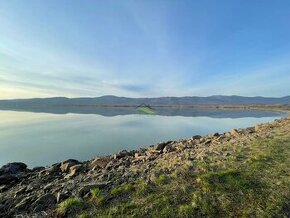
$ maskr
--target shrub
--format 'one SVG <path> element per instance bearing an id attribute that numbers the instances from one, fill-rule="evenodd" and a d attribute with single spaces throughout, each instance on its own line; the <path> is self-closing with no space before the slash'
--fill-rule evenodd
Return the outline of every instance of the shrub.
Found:
<path id="1" fill-rule="evenodd" d="M 95 188 L 91 190 L 92 199 L 97 205 L 101 205 L 104 204 L 105 200 L 105 198 L 102 194 L 100 189 L 99 188 Z"/>

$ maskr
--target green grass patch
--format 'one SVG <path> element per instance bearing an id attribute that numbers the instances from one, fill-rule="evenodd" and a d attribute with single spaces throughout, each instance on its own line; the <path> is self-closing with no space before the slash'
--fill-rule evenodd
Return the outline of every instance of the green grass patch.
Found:
<path id="1" fill-rule="evenodd" d="M 155 185 L 163 185 L 169 182 L 169 179 L 166 175 L 162 174 L 160 175 L 153 181 Z"/>
<path id="2" fill-rule="evenodd" d="M 185 205 L 180 205 L 178 209 L 178 213 L 179 217 L 182 217 L 187 218 L 192 217 L 192 216 L 194 213 L 194 207 L 191 205 L 187 205 L 187 204 Z"/>
<path id="3" fill-rule="evenodd" d="M 58 213 L 63 215 L 69 213 L 75 214 L 76 213 L 85 208 L 85 202 L 81 199 L 76 197 L 72 197 L 70 198 L 69 198 L 58 205 L 57 210 Z"/>
<path id="4" fill-rule="evenodd" d="M 99 188 L 95 188 L 91 190 L 92 200 L 98 205 L 103 205 L 105 202 L 105 198 L 102 193 L 100 189 Z"/>
<path id="5" fill-rule="evenodd" d="M 116 196 L 115 197 L 125 193 L 127 193 L 133 190 L 134 188 L 132 184 L 126 183 L 124 183 L 118 187 L 116 187 L 112 188 L 110 192 L 112 196 Z"/>
<path id="6" fill-rule="evenodd" d="M 136 185 L 136 193 L 139 195 L 146 195 L 152 192 L 153 190 L 151 186 L 145 181 L 139 181 Z"/>

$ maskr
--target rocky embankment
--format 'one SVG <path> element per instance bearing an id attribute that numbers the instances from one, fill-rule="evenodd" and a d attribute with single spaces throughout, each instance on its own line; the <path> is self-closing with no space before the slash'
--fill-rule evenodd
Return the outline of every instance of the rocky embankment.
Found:
<path id="1" fill-rule="evenodd" d="M 0 217 L 13 217 L 20 215 L 19 217 L 31 216 L 40 217 L 56 217 L 55 210 L 60 203 L 73 196 L 77 196 L 85 199 L 90 197 L 90 191 L 94 188 L 99 188 L 102 192 L 107 193 L 106 200 L 110 201 L 110 190 L 124 183 L 133 183 L 141 178 L 146 181 L 153 181 L 159 174 L 170 174 L 184 164 L 193 165 L 195 161 L 202 161 L 207 159 L 210 154 L 218 155 L 221 161 L 225 160 L 231 157 L 231 153 L 235 151 L 235 146 L 247 146 L 248 142 L 257 138 L 267 138 L 271 137 L 277 129 L 285 132 L 289 131 L 290 121 L 290 117 L 243 129 L 234 129 L 228 132 L 222 134 L 216 133 L 205 136 L 201 136 L 197 135 L 188 140 L 172 141 L 162 143 L 133 151 L 121 151 L 110 156 L 96 157 L 95 159 L 83 162 L 71 159 L 60 163 L 55 164 L 48 168 L 40 167 L 32 169 L 28 169 L 24 163 L 10 163 L 0 168 Z M 234 145 L 231 147 L 227 146 L 230 144 Z M 199 169 L 194 169 L 198 172 Z"/>

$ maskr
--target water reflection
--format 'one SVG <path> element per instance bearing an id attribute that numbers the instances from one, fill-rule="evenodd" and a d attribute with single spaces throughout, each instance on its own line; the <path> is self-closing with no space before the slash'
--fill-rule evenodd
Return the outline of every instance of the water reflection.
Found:
<path id="1" fill-rule="evenodd" d="M 135 114 L 109 117 L 93 114 L 67 114 L 63 115 L 59 114 L 38 113 L 5 111 L 0 111 L 0 166 L 8 162 L 17 161 L 25 162 L 30 166 L 49 165 L 70 158 L 74 158 L 80 160 L 86 160 L 99 155 L 109 154 L 124 149 L 130 150 L 162 141 L 171 140 L 177 140 L 183 138 L 188 138 L 196 134 L 204 135 L 213 132 L 224 132 L 233 128 L 247 127 L 258 123 L 265 122 L 279 118 L 281 114 L 266 112 L 242 113 L 242 111 L 227 111 L 215 111 L 211 110 L 197 116 L 162 116 L 158 115 L 154 116 Z M 170 112 L 176 115 L 181 112 Z M 184 112 L 187 115 L 190 111 Z M 234 119 L 231 117 L 240 117 Z"/>

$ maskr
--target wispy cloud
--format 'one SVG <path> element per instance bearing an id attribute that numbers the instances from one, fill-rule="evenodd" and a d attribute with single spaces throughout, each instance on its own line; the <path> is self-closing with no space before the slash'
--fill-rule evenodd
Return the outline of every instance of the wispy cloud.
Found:
<path id="1" fill-rule="evenodd" d="M 4 1 L 0 3 L 0 98 L 15 98 L 51 96 L 97 96 L 109 94 L 136 97 L 159 96 L 172 96 L 225 94 L 282 96 L 290 93 L 289 83 L 290 77 L 289 51 L 290 47 L 289 8 L 272 3 L 251 3 L 252 7 L 234 2 L 220 3 L 213 3 L 190 1 L 166 1 L 162 2 L 144 1 L 140 2 L 130 1 L 123 1 L 113 4 L 109 1 L 100 1 L 96 3 L 82 3 L 74 2 L 69 5 L 55 0 L 45 2 L 37 1 L 26 3 L 19 1 Z"/>

